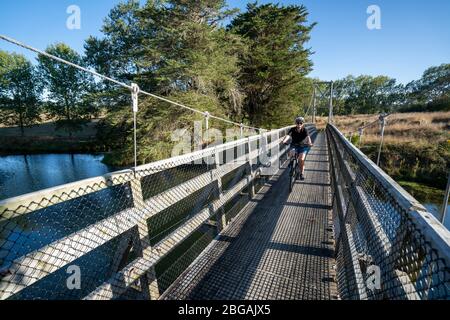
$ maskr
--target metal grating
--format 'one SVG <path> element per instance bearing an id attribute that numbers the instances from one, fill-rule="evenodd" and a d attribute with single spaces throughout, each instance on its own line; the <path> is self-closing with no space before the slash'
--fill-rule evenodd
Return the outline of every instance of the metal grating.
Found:
<path id="1" fill-rule="evenodd" d="M 318 135 L 315 145 L 306 160 L 306 181 L 297 181 L 292 193 L 288 194 L 288 181 L 287 172 L 282 168 L 279 173 L 270 179 L 230 225 L 211 244 L 201 255 L 165 293 L 162 299 L 186 299 L 190 300 L 219 299 L 248 299 L 252 300 L 271 299 L 336 299 L 337 295 L 334 271 L 333 229 L 331 221 L 330 182 L 328 168 L 328 154 L 324 133 Z"/>

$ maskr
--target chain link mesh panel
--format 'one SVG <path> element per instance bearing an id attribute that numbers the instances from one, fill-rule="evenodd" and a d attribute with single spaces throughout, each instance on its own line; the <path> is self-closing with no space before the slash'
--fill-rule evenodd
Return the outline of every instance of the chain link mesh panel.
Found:
<path id="1" fill-rule="evenodd" d="M 6 200 L 0 202 L 0 299 L 157 299 L 183 272 L 218 234 L 243 208 L 264 178 L 259 175 L 264 159 L 270 157 L 286 132 L 286 128 L 275 131 L 273 137 L 266 139 L 267 134 L 249 137 L 199 151 L 128 170 L 69 184 Z M 272 142 L 271 149 L 262 147 Z M 259 142 L 262 137 L 267 141 Z"/>
<path id="2" fill-rule="evenodd" d="M 335 229 L 337 260 L 337 277 L 341 298 L 348 299 L 449 299 L 449 232 L 433 218 L 422 206 L 386 175 L 344 138 L 336 128 L 330 125 L 327 129 L 332 177 L 332 187 L 334 196 L 333 209 Z"/>

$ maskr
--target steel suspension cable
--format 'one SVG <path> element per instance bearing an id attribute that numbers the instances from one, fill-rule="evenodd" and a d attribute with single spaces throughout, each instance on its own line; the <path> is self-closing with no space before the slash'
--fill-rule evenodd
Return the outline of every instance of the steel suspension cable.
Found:
<path id="1" fill-rule="evenodd" d="M 37 53 L 64 64 L 71 66 L 80 70 L 91 74 L 102 79 L 106 80 L 133 91 L 134 89 L 133 85 L 129 85 L 125 83 L 99 73 L 71 62 L 30 46 L 12 38 L 0 34 L 0 39 L 36 53 Z M 165 98 L 143 90 L 139 90 L 138 94 L 139 93 L 143 94 L 154 98 L 180 107 L 198 114 L 207 115 L 208 113 L 166 98 Z M 240 127 L 244 127 L 248 129 L 259 130 L 263 130 L 260 128 L 252 127 L 213 115 L 209 115 L 209 117 L 221 121 Z"/>

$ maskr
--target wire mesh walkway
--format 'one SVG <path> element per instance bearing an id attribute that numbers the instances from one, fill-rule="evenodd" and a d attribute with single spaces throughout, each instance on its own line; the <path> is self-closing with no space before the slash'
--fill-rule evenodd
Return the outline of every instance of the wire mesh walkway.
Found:
<path id="1" fill-rule="evenodd" d="M 333 299 L 337 297 L 334 270 L 333 232 L 330 212 L 331 208 L 330 183 L 327 148 L 325 135 L 321 132 L 317 137 L 315 144 L 307 158 L 305 169 L 306 181 L 297 181 L 291 194 L 288 193 L 288 174 L 285 164 L 278 174 L 272 177 L 221 235 L 212 242 L 209 246 L 164 294 L 161 299 L 186 299 L 190 300 L 203 299 Z"/>

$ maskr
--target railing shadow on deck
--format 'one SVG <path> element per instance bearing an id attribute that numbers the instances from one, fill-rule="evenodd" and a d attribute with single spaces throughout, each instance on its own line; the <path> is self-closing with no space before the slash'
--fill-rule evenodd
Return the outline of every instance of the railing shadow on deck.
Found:
<path id="1" fill-rule="evenodd" d="M 194 273 L 196 278 L 202 278 L 197 282 L 189 282 L 190 292 L 181 298 L 189 300 L 218 299 L 232 299 L 239 300 L 248 298 L 248 294 L 255 280 L 255 276 L 260 272 L 259 266 L 265 254 L 270 250 L 275 250 L 327 258 L 332 258 L 334 254 L 333 249 L 297 245 L 273 241 L 273 236 L 283 212 L 287 206 L 294 205 L 298 207 L 328 210 L 332 209 L 327 205 L 295 203 L 289 202 L 288 181 L 288 171 L 283 169 L 276 177 L 265 183 L 265 189 L 258 199 L 250 200 L 257 204 L 252 208 L 250 213 L 243 213 L 243 221 L 234 221 L 240 225 L 237 233 L 231 230 L 219 235 L 215 240 L 215 246 L 227 247 L 212 257 L 208 251 L 204 259 L 215 260 L 211 265 L 203 266 L 204 270 L 194 265 L 179 277 L 182 284 L 182 278 L 191 279 Z M 166 299 L 176 298 L 180 284 L 176 281 L 161 298 Z M 233 288 L 214 287 L 218 279 L 227 279 L 220 282 L 224 285 L 234 285 Z M 329 282 L 330 278 L 313 276 L 311 281 Z M 321 184 L 320 186 L 329 187 L 329 184 Z M 253 242 L 253 247 L 245 246 Z M 249 249 L 251 253 L 242 253 Z M 255 234 L 250 233 L 256 229 Z M 235 285 L 237 280 L 240 285 Z M 220 244 L 226 241 L 226 245 Z M 261 215 L 265 217 L 263 221 Z M 230 232 L 234 236 L 229 236 Z"/>
<path id="2" fill-rule="evenodd" d="M 245 250 L 245 247 L 241 247 L 242 242 L 233 241 L 237 238 L 247 236 L 245 232 L 255 226 L 258 222 L 259 217 L 256 216 L 261 207 L 272 206 L 274 205 L 267 201 L 266 194 L 256 205 L 251 214 L 247 215 L 238 233 L 231 238 L 225 235 L 220 235 L 216 241 L 225 241 L 230 244 L 220 255 L 220 256 L 202 277 L 190 294 L 186 296 L 186 300 L 209 299 L 222 299 L 230 299 L 231 297 L 220 297 L 209 291 L 207 287 L 211 287 L 212 279 L 219 274 L 225 274 L 224 266 L 229 265 L 229 262 L 236 258 L 236 251 Z M 270 218 L 266 227 L 270 226 L 264 230 L 264 236 L 260 239 L 260 245 L 268 248 L 271 243 L 271 239 L 279 218 L 283 210 L 283 203 L 287 201 L 289 195 L 287 188 L 288 187 L 286 174 L 284 174 L 273 184 L 265 188 L 277 188 L 277 193 L 281 194 L 278 199 L 279 203 L 275 210 L 270 210 Z M 238 292 L 233 292 L 232 299 L 239 300 L 245 299 L 248 289 L 251 285 L 253 277 L 256 273 L 259 264 L 266 250 L 259 250 L 252 254 L 251 259 L 247 261 L 248 265 L 236 265 L 239 270 L 245 272 L 247 276 L 241 279 Z M 202 296 L 206 292 L 212 296 Z M 232 270 L 227 271 L 232 273 Z"/>

